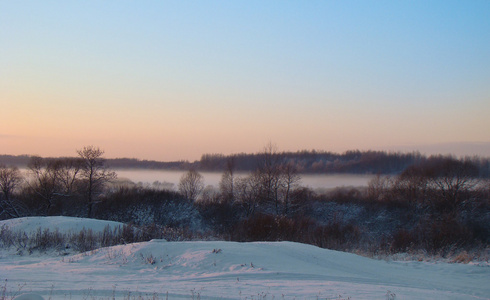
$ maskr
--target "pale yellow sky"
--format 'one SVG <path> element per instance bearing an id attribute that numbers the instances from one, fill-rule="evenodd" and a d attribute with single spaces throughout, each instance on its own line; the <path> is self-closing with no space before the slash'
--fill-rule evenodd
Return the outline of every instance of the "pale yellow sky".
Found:
<path id="1" fill-rule="evenodd" d="M 96 145 L 105 150 L 107 157 L 130 157 L 159 160 L 199 159 L 203 153 L 220 153 L 257 152 L 271 140 L 281 151 L 311 149 L 341 152 L 354 149 L 395 150 L 490 155 L 490 22 L 484 12 L 490 8 L 488 2 L 457 3 L 435 2 L 429 5 L 418 2 L 400 2 L 383 5 L 368 4 L 363 1 L 347 4 L 331 1 L 316 3 L 250 2 L 246 5 L 234 3 L 194 2 L 191 7 L 178 2 L 147 3 L 117 2 L 106 3 L 90 2 L 85 5 L 55 1 L 48 3 L 33 2 L 28 6 L 15 2 L 3 3 L 0 12 L 0 28 L 6 29 L 0 37 L 0 99 L 1 103 L 0 154 L 36 154 L 44 156 L 70 156 L 85 145 Z"/>

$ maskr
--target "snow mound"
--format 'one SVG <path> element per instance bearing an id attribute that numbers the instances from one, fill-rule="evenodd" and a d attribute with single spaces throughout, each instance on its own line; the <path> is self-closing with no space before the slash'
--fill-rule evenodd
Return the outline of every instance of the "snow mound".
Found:
<path id="1" fill-rule="evenodd" d="M 41 295 L 52 295 L 74 299 L 86 299 L 87 295 L 99 299 L 109 299 L 114 294 L 118 300 L 130 295 L 145 295 L 140 299 L 152 299 L 156 296 L 163 299 L 185 298 L 216 299 L 317 299 L 399 299 L 487 299 L 490 294 L 488 283 L 490 268 L 473 265 L 417 262 L 389 262 L 370 259 L 352 254 L 324 249 L 309 245 L 289 242 L 267 242 L 245 243 L 215 241 L 199 242 L 166 242 L 158 239 L 147 242 L 108 247 L 80 254 L 42 260 L 23 257 L 0 259 L 0 268 L 10 284 L 26 284 L 26 288 Z"/>
<path id="2" fill-rule="evenodd" d="M 0 282 L 4 282 L 8 293 L 14 294 L 19 286 L 25 291 L 54 299 L 127 299 L 131 296 L 141 299 L 305 299 L 490 299 L 490 287 L 488 283 L 490 268 L 486 266 L 441 263 L 381 261 L 346 253 L 324 249 L 309 245 L 289 242 L 264 242 L 246 243 L 215 241 L 197 242 L 167 242 L 160 239 L 147 242 L 107 247 L 79 254 L 53 257 L 41 253 L 37 256 L 13 255 L 5 251 L 0 253 Z M 9 220 L 0 222 L 0 226 L 7 226 L 13 230 L 32 231 L 44 228 L 66 232 L 76 232 L 85 228 L 100 232 L 107 226 L 122 226 L 122 223 L 67 217 L 31 217 Z"/>
<path id="3" fill-rule="evenodd" d="M 34 233 L 41 228 L 41 230 L 48 229 L 52 231 L 58 230 L 60 233 L 65 234 L 77 233 L 85 229 L 91 229 L 94 233 L 101 232 L 108 226 L 112 229 L 123 226 L 124 224 L 119 222 L 99 220 L 95 219 L 80 218 L 60 216 L 51 216 L 49 217 L 28 217 L 18 218 L 0 221 L 0 228 L 3 228 L 4 226 L 14 232 L 19 232 Z"/>
<path id="4" fill-rule="evenodd" d="M 264 242 L 244 243 L 219 241 L 181 242 L 169 242 L 162 240 L 153 240 L 147 242 L 122 245 L 101 249 L 90 255 L 83 253 L 75 256 L 74 260 L 82 263 L 109 264 L 116 264 L 136 270 L 147 269 L 149 265 L 156 271 L 171 271 L 181 274 L 191 274 L 195 277 L 226 276 L 236 277 L 244 273 L 256 273 L 267 274 L 271 272 L 291 275 L 308 273 L 309 275 L 350 276 L 355 273 L 358 278 L 368 278 L 379 277 L 379 261 L 347 253 L 319 248 L 315 246 L 290 242 Z"/>

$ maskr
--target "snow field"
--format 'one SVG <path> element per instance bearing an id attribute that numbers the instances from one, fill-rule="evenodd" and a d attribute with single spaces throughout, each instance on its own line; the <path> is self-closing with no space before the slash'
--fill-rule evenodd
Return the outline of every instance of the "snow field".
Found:
<path id="1" fill-rule="evenodd" d="M 148 242 L 114 246 L 74 255 L 56 257 L 46 254 L 26 256 L 13 255 L 4 248 L 0 254 L 0 280 L 6 282 L 8 293 L 36 293 L 50 299 L 126 299 L 130 295 L 140 295 L 145 299 L 320 299 L 400 299 L 490 299 L 490 267 L 464 264 L 383 261 L 292 242 L 266 242 L 244 243 L 216 241 L 196 242 L 167 242 L 159 239 Z M 44 228 L 59 226 L 55 218 L 48 217 L 38 220 Z M 77 220 L 85 228 L 103 221 Z M 31 225 L 23 227 L 21 219 L 10 221 L 19 229 L 32 228 Z"/>

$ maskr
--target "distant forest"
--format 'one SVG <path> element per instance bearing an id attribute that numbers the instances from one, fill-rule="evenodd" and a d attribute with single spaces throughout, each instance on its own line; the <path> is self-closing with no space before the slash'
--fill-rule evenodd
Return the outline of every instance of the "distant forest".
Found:
<path id="1" fill-rule="evenodd" d="M 294 165 L 299 173 L 330 174 L 398 174 L 411 165 L 422 163 L 430 158 L 417 152 L 402 153 L 398 152 L 372 151 L 347 151 L 341 154 L 325 151 L 306 150 L 295 152 L 281 152 L 277 153 L 283 162 Z M 198 160 L 191 162 L 184 160 L 180 161 L 166 162 L 150 160 L 142 160 L 134 158 L 124 158 L 106 159 L 105 163 L 107 167 L 115 169 L 151 169 L 174 170 L 186 170 L 193 169 L 199 171 L 212 171 L 221 172 L 227 167 L 227 163 L 232 159 L 235 171 L 249 172 L 255 170 L 262 158 L 263 153 L 248 154 L 242 153 L 233 155 L 213 154 L 205 154 Z M 474 156 L 461 159 L 470 161 L 478 167 L 480 177 L 490 177 L 490 158 Z M 27 155 L 14 156 L 10 155 L 0 155 L 0 164 L 24 167 L 29 163 L 31 156 Z"/>

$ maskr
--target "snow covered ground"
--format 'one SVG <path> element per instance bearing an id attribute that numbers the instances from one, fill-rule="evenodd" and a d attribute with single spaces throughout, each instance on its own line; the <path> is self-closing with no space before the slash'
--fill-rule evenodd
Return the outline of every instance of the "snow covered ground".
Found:
<path id="1" fill-rule="evenodd" d="M 42 230 L 47 229 L 52 231 L 57 230 L 61 233 L 77 233 L 84 229 L 90 229 L 94 232 L 101 232 L 108 226 L 112 229 L 124 225 L 123 223 L 103 220 L 81 218 L 58 216 L 54 216 L 52 217 L 27 217 L 7 220 L 5 221 L 0 221 L 0 228 L 5 225 L 12 231 L 20 231 L 28 233 L 35 233 L 40 227 Z"/>
<path id="2" fill-rule="evenodd" d="M 244 243 L 213 241 L 199 242 L 168 242 L 161 240 L 153 240 L 149 242 L 108 247 L 85 253 L 62 256 L 51 254 L 16 255 L 14 250 L 3 249 L 0 253 L 0 284 L 7 287 L 8 297 L 21 293 L 38 293 L 46 299 L 112 299 L 135 298 L 141 295 L 145 299 L 453 299 L 490 299 L 490 267 L 486 265 L 415 262 L 402 262 L 375 260 L 351 254 L 323 249 L 313 246 L 288 242 L 268 242 Z M 63 222 L 57 217 L 19 219 L 0 222 L 0 226 L 15 226 L 16 230 L 32 229 L 34 219 L 42 228 L 69 227 L 76 223 L 87 229 L 93 226 L 105 225 L 100 221 L 87 219 L 65 218 Z"/>

